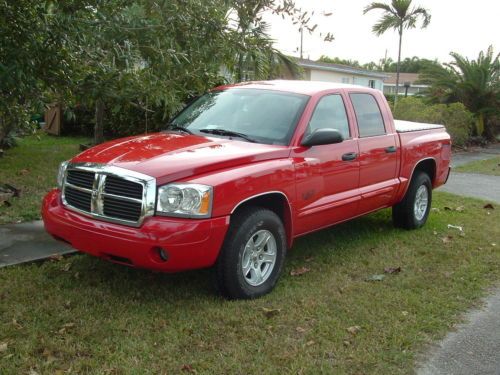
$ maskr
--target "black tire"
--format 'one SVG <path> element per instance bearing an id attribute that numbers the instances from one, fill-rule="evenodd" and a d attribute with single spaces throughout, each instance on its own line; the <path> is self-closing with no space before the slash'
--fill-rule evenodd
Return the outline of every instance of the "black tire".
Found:
<path id="1" fill-rule="evenodd" d="M 231 218 L 231 223 L 215 267 L 217 289 L 223 296 L 229 299 L 253 299 L 269 293 L 274 287 L 278 280 L 282 270 L 286 254 L 287 246 L 285 230 L 281 219 L 272 211 L 258 207 L 244 207 L 236 212 Z M 273 236 L 276 247 L 274 265 L 263 283 L 256 286 L 250 285 L 243 273 L 243 255 L 248 241 L 258 235 L 260 233 L 268 231 Z M 266 244 L 263 251 L 268 251 Z"/>
<path id="2" fill-rule="evenodd" d="M 426 222 L 430 211 L 432 200 L 432 185 L 430 177 L 427 173 L 420 171 L 416 171 L 412 179 L 409 187 L 402 201 L 394 206 L 393 205 L 392 212 L 393 224 L 397 227 L 408 229 L 414 229 L 422 227 Z M 428 203 L 425 212 L 422 217 L 416 213 L 415 206 L 415 202 L 417 198 L 417 193 L 423 185 L 427 190 Z"/>

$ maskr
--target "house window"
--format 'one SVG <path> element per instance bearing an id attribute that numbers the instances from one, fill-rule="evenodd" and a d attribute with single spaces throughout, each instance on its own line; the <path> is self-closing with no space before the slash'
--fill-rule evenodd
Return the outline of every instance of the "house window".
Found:
<path id="1" fill-rule="evenodd" d="M 375 88 L 375 80 L 369 80 L 369 82 L 368 86 L 371 88 Z"/>

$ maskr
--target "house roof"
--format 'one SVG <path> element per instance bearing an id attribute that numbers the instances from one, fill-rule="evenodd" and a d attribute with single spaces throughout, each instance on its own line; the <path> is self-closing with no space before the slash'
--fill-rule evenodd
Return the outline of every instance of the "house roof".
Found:
<path id="1" fill-rule="evenodd" d="M 409 83 L 413 86 L 415 83 L 419 78 L 420 77 L 418 73 L 400 73 L 400 85 L 402 85 L 406 82 L 411 82 Z M 396 78 L 397 74 L 395 73 L 387 73 L 387 77 L 388 78 L 384 79 L 384 84 L 389 85 L 395 85 L 396 83 Z"/>
<path id="2" fill-rule="evenodd" d="M 357 68 L 345 65 L 314 61 L 307 59 L 295 59 L 298 65 L 304 68 L 314 69 L 326 71 L 331 71 L 366 76 L 384 79 L 389 75 L 383 72 L 367 70 L 368 69 Z"/>

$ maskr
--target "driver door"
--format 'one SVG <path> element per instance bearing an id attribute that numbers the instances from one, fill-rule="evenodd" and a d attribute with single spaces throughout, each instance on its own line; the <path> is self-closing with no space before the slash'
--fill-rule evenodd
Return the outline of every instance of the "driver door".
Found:
<path id="1" fill-rule="evenodd" d="M 336 129 L 343 135 L 344 141 L 340 143 L 314 146 L 308 148 L 302 147 L 297 148 L 292 154 L 296 163 L 296 234 L 303 234 L 346 220 L 356 215 L 360 198 L 359 191 L 359 163 L 358 158 L 359 152 L 357 139 L 353 139 L 352 125 L 347 113 L 342 94 L 327 94 L 319 100 L 312 115 L 306 131 L 306 136 L 317 129 L 324 128 Z"/>

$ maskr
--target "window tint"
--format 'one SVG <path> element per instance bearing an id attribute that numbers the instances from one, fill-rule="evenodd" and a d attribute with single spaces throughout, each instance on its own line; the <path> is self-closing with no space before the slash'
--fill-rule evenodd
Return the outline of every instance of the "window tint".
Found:
<path id="1" fill-rule="evenodd" d="M 329 95 L 321 98 L 315 109 L 308 128 L 307 133 L 310 133 L 317 129 L 326 128 L 337 129 L 342 135 L 346 139 L 350 137 L 349 125 L 345 107 L 342 97 L 339 95 Z"/>
<path id="2" fill-rule="evenodd" d="M 369 94 L 351 94 L 350 96 L 355 112 L 357 120 L 360 137 L 367 137 L 385 134 L 385 128 L 380 109 L 374 97 Z"/>

